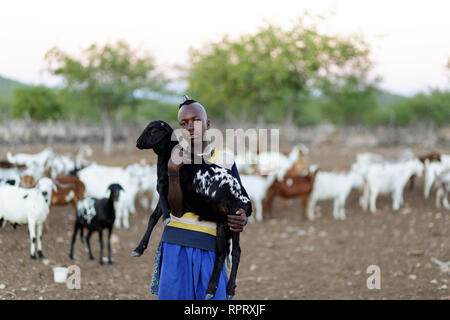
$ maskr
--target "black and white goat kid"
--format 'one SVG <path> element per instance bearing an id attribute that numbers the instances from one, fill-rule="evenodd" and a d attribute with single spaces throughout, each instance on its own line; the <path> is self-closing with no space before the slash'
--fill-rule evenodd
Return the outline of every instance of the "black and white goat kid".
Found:
<path id="1" fill-rule="evenodd" d="M 78 231 L 80 230 L 81 239 L 83 242 L 83 229 L 88 228 L 88 233 L 86 237 L 86 241 L 88 246 L 90 260 L 94 260 L 91 249 L 90 242 L 90 237 L 94 231 L 98 231 L 99 235 L 100 249 L 100 257 L 99 261 L 100 265 L 103 265 L 103 241 L 102 232 L 105 227 L 108 231 L 108 238 L 107 242 L 108 250 L 108 264 L 112 265 L 110 240 L 115 219 L 115 202 L 118 202 L 120 191 L 124 190 L 120 184 L 112 184 L 107 188 L 110 192 L 109 198 L 96 199 L 91 197 L 87 197 L 81 200 L 77 204 L 77 218 L 75 224 L 71 245 L 69 257 L 72 261 L 73 257 L 73 251 L 74 245 Z"/>
<path id="2" fill-rule="evenodd" d="M 230 231 L 227 225 L 227 214 L 234 214 L 240 209 L 244 209 L 248 216 L 251 212 L 251 203 L 246 191 L 239 181 L 228 170 L 214 164 L 206 163 L 202 158 L 200 165 L 193 161 L 194 154 L 191 154 L 191 164 L 183 165 L 180 169 L 180 183 L 183 194 L 183 202 L 204 220 L 212 221 L 217 223 L 216 247 L 216 256 L 213 271 L 206 292 L 206 299 L 212 298 L 216 291 L 220 274 L 224 264 L 229 248 L 227 244 L 230 239 L 233 246 L 231 252 L 232 260 L 232 265 L 229 279 L 226 290 L 227 298 L 231 300 L 235 293 L 236 276 L 240 258 L 241 251 L 239 243 L 239 233 Z M 158 220 L 162 215 L 165 222 L 170 216 L 170 207 L 168 201 L 168 163 L 172 150 L 179 142 L 171 140 L 173 129 L 163 121 L 151 121 L 137 140 L 137 149 L 153 149 L 158 156 L 157 171 L 157 190 L 160 196 L 158 204 L 150 217 L 147 230 L 137 248 L 132 252 L 131 256 L 140 256 L 146 248 L 152 231 Z"/>

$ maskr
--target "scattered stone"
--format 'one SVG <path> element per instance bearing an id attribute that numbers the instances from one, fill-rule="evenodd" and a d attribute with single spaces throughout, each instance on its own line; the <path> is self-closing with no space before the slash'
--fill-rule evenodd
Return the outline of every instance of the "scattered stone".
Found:
<path id="1" fill-rule="evenodd" d="M 64 243 L 64 239 L 61 237 L 57 237 L 56 240 L 57 243 Z"/>
<path id="2" fill-rule="evenodd" d="M 281 239 L 287 239 L 289 237 L 287 233 L 281 233 L 280 236 Z"/>
<path id="3" fill-rule="evenodd" d="M 306 234 L 307 233 L 303 230 L 298 230 L 297 235 L 301 236 L 305 236 Z"/>
<path id="4" fill-rule="evenodd" d="M 6 288 L 6 285 L 4 284 L 0 284 L 0 290 L 2 290 Z"/>
<path id="5" fill-rule="evenodd" d="M 447 285 L 445 284 L 443 285 L 439 287 L 438 286 L 438 290 L 443 290 L 447 289 Z"/>
<path id="6" fill-rule="evenodd" d="M 249 268 L 250 271 L 255 271 L 257 269 L 257 265 L 255 264 L 251 264 Z"/>
<path id="7" fill-rule="evenodd" d="M 404 215 L 410 214 L 412 212 L 411 208 L 404 208 L 400 210 L 400 213 Z"/>
<path id="8" fill-rule="evenodd" d="M 434 279 L 430 281 L 430 283 L 435 284 L 437 284 L 437 280 L 435 279 Z"/>
<path id="9" fill-rule="evenodd" d="M 416 249 L 412 249 L 407 252 L 407 256 L 421 256 L 425 253 L 424 252 L 423 250 Z"/>
<path id="10" fill-rule="evenodd" d="M 319 237 L 325 237 L 329 234 L 325 231 L 320 231 L 319 233 Z"/>
<path id="11" fill-rule="evenodd" d="M 416 280 L 417 278 L 417 276 L 413 274 L 410 274 L 408 278 L 412 280 Z"/>

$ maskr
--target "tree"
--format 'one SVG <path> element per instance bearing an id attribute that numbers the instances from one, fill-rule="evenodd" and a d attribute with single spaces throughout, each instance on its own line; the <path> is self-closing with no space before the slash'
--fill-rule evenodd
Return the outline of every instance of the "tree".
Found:
<path id="1" fill-rule="evenodd" d="M 166 82 L 161 75 L 157 73 L 153 57 L 147 53 L 141 56 L 124 41 L 119 41 L 113 44 L 108 43 L 102 46 L 93 44 L 81 52 L 80 57 L 74 57 L 67 54 L 55 46 L 45 54 L 45 58 L 48 62 L 50 72 L 55 75 L 63 77 L 65 84 L 65 89 L 83 96 L 88 104 L 87 108 L 93 109 L 100 113 L 104 129 L 104 152 L 109 155 L 112 151 L 113 133 L 113 123 L 114 115 L 121 106 L 126 105 L 135 107 L 139 102 L 135 95 L 136 90 L 147 90 L 158 91 L 163 90 Z"/>
<path id="2" fill-rule="evenodd" d="M 17 87 L 13 89 L 12 116 L 18 118 L 22 118 L 27 113 L 32 119 L 43 120 L 59 118 L 61 115 L 61 106 L 57 99 L 57 95 L 53 89 L 42 86 L 28 86 L 24 87 Z"/>
<path id="3" fill-rule="evenodd" d="M 318 95 L 335 97 L 338 92 L 346 92 L 354 101 L 371 94 L 370 89 L 376 81 L 368 80 L 368 72 L 372 66 L 369 56 L 370 51 L 367 43 L 357 36 L 348 37 L 332 36 L 319 32 L 314 18 L 314 23 L 308 26 L 304 19 L 299 19 L 288 31 L 269 23 L 254 34 L 242 35 L 238 40 L 230 40 L 227 35 L 219 42 L 212 42 L 199 49 L 190 49 L 190 65 L 187 76 L 189 94 L 204 102 L 212 114 L 229 117 L 231 113 L 243 116 L 257 115 L 261 121 L 264 116 L 274 120 L 284 119 L 288 123 L 293 122 L 295 116 L 301 114 L 303 106 L 312 95 Z"/>

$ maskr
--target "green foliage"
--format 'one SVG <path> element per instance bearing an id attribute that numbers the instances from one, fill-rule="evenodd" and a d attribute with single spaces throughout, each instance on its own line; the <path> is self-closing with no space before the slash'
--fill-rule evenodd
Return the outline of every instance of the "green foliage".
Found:
<path id="1" fill-rule="evenodd" d="M 308 26 L 300 18 L 291 29 L 285 30 L 270 24 L 262 28 L 255 34 L 242 35 L 238 40 L 230 40 L 226 35 L 221 41 L 207 44 L 201 49 L 190 49 L 190 65 L 187 78 L 189 86 L 188 92 L 199 101 L 203 101 L 208 109 L 208 113 L 214 116 L 229 118 L 235 117 L 262 118 L 267 121 L 278 121 L 283 120 L 300 123 L 316 121 L 318 114 L 316 109 L 305 108 L 305 104 L 311 106 L 311 94 L 315 93 L 334 102 L 328 105 L 326 117 L 335 122 L 351 123 L 358 120 L 362 117 L 354 117 L 354 111 L 363 112 L 358 109 L 375 101 L 372 94 L 375 81 L 369 81 L 367 75 L 373 65 L 368 57 L 370 52 L 367 44 L 358 37 L 344 37 L 324 35 L 318 31 L 316 25 Z M 348 110 L 353 114 L 349 117 L 342 115 Z M 334 101 L 338 96 L 341 101 Z M 344 104 L 346 109 L 340 109 Z M 301 118 L 307 116 L 306 121 Z"/>
<path id="2" fill-rule="evenodd" d="M 72 57 L 55 47 L 48 51 L 45 58 L 48 62 L 50 72 L 61 77 L 65 80 L 65 96 L 73 94 L 86 103 L 86 108 L 96 111 L 105 116 L 111 117 L 116 110 L 123 105 L 135 105 L 139 102 L 134 95 L 136 90 L 145 88 L 155 90 L 162 90 L 166 82 L 162 80 L 162 76 L 155 72 L 154 58 L 149 55 L 140 56 L 136 50 L 132 50 L 126 42 L 118 41 L 117 43 L 100 46 L 94 44 L 82 52 L 81 57 Z"/>
<path id="3" fill-rule="evenodd" d="M 392 114 L 393 123 L 399 125 L 405 125 L 423 123 L 433 123 L 438 126 L 446 125 L 450 124 L 450 91 L 442 91 L 438 89 L 433 89 L 429 94 L 423 93 L 419 93 L 413 97 L 404 99 L 402 102 L 390 106 Z"/>
<path id="4" fill-rule="evenodd" d="M 12 117 L 21 118 L 27 113 L 32 119 L 39 120 L 43 120 L 59 118 L 61 115 L 61 106 L 58 101 L 56 93 L 51 89 L 44 86 L 37 86 L 33 87 L 17 87 L 13 89 Z"/>

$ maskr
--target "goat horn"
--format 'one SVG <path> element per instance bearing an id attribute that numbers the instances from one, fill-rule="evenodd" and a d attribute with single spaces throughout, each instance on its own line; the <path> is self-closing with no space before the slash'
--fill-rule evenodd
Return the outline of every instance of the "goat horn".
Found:
<path id="1" fill-rule="evenodd" d="M 184 95 L 183 98 L 183 102 L 189 100 L 190 98 L 186 95 Z"/>

